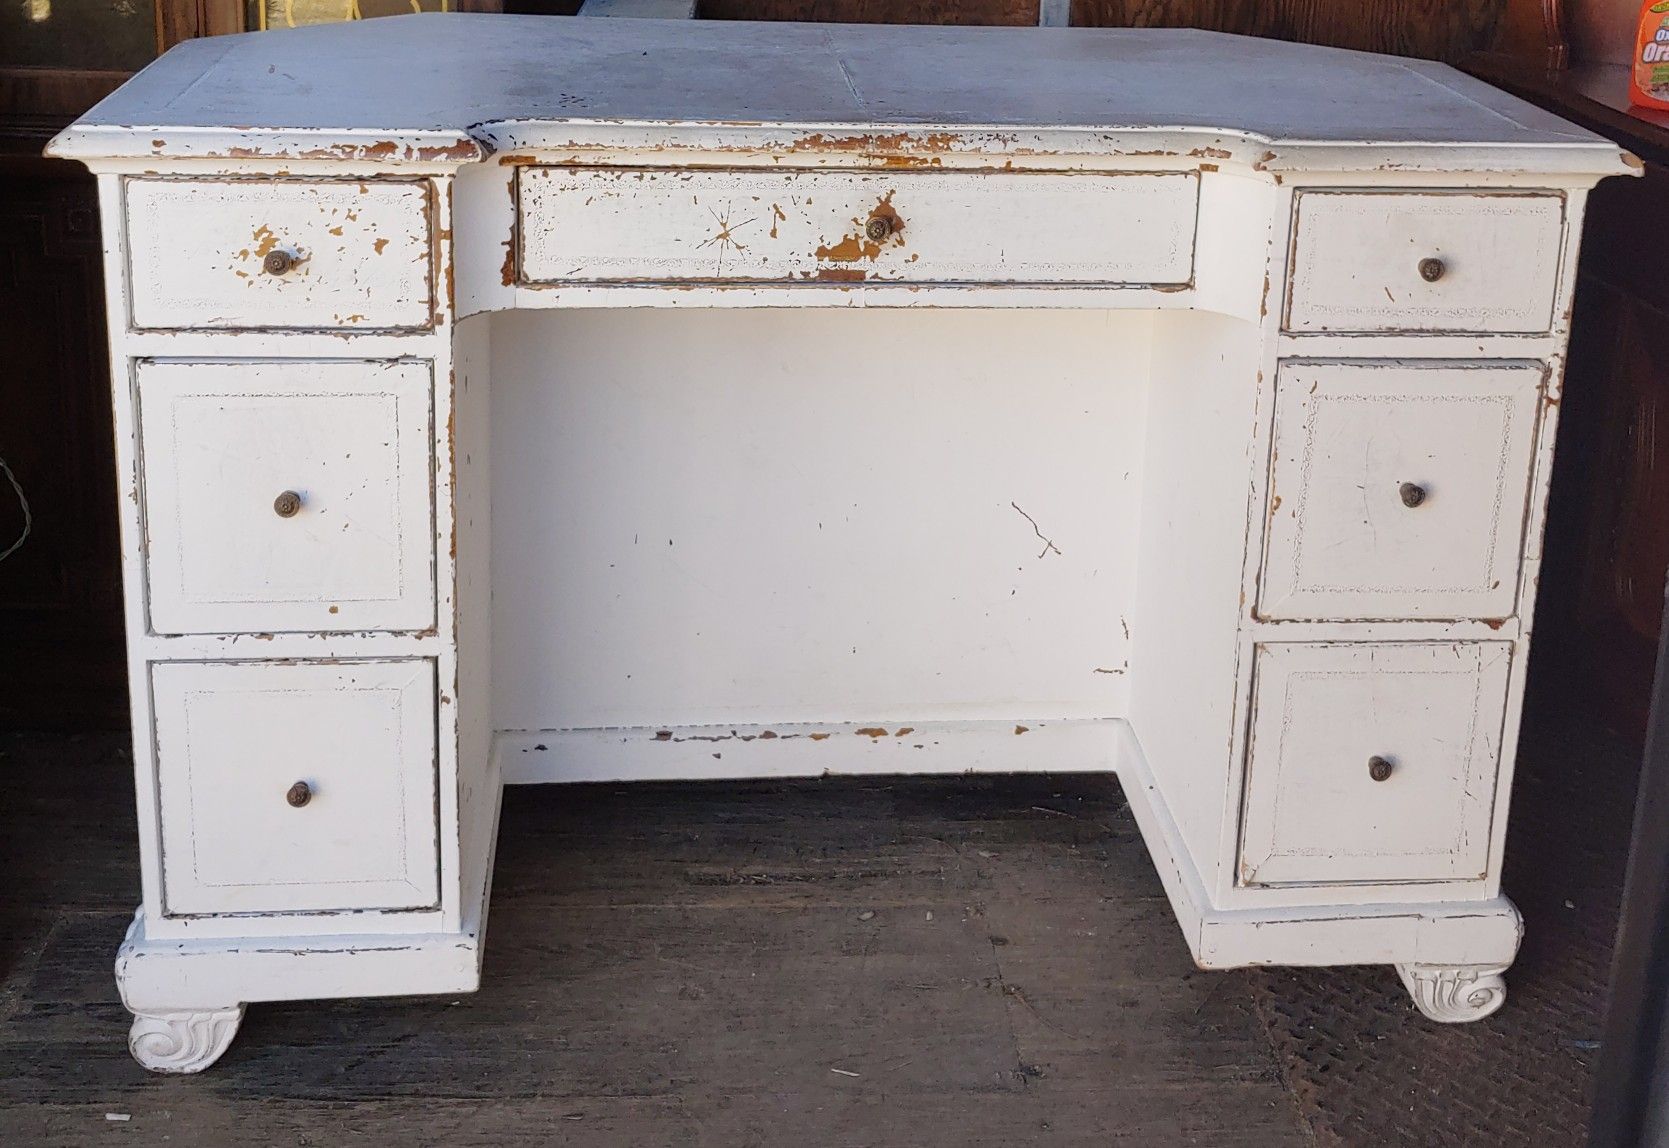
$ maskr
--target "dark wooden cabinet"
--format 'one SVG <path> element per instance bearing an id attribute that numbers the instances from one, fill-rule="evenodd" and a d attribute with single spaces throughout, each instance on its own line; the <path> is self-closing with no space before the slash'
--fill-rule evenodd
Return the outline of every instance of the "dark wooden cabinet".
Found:
<path id="1" fill-rule="evenodd" d="M 104 726 L 120 723 L 126 711 L 111 423 L 97 205 L 92 181 L 70 165 L 22 158 L 0 159 L 0 344 L 7 348 L 6 369 L 0 372 L 0 452 L 33 512 L 28 539 L 0 565 L 0 640 L 0 724 L 15 726 Z M 20 536 L 26 522 L 16 490 L 0 475 L 0 551 Z"/>

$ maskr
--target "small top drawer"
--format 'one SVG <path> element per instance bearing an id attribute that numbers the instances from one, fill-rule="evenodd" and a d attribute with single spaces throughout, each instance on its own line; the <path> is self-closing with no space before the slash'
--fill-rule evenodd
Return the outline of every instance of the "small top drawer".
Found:
<path id="1" fill-rule="evenodd" d="M 1179 285 L 1191 282 L 1198 181 L 1194 174 L 878 173 L 807 171 L 523 168 L 519 175 L 520 282 L 538 285 L 685 281 L 719 284 L 858 283 L 1030 285 Z"/>
<path id="2" fill-rule="evenodd" d="M 180 181 L 132 179 L 125 184 L 126 223 L 131 323 L 136 329 L 423 329 L 433 324 L 429 185 L 423 181 L 271 180 Z"/>
<path id="3" fill-rule="evenodd" d="M 1564 232 L 1563 194 L 1465 191 L 1422 193 L 1300 191 L 1295 198 L 1293 254 L 1284 327 L 1291 332 L 1541 333 L 1550 329 Z"/>

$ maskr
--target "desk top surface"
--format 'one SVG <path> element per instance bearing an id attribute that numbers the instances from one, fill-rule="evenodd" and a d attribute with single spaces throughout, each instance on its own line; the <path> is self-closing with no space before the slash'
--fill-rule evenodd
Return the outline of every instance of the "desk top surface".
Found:
<path id="1" fill-rule="evenodd" d="M 508 146 L 541 146 L 553 130 L 602 125 L 691 125 L 792 128 L 837 126 L 875 131 L 990 129 L 1113 133 L 1217 133 L 1267 144 L 1505 148 L 1524 153 L 1588 151 L 1589 171 L 1621 170 L 1616 145 L 1451 68 L 1437 63 L 1192 30 L 1057 28 L 994 28 L 636 20 L 455 14 L 410 16 L 189 41 L 171 50 L 63 133 L 51 150 L 70 157 L 308 155 L 304 142 L 357 141 L 355 158 L 378 158 L 370 136 L 391 142 L 385 158 L 472 160 Z"/>

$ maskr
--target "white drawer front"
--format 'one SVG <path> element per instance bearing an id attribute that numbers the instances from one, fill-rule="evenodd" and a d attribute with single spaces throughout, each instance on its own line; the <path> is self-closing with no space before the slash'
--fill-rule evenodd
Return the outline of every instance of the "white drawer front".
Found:
<path id="1" fill-rule="evenodd" d="M 170 916 L 433 907 L 438 901 L 434 665 L 427 659 L 378 663 L 159 663 L 152 670 L 165 910 Z"/>
<path id="2" fill-rule="evenodd" d="M 1502 618 L 1515 612 L 1531 466 L 1544 373 L 1541 365 L 1424 365 L 1286 363 L 1278 371 L 1268 533 L 1258 611 L 1268 619 Z"/>
<path id="3" fill-rule="evenodd" d="M 1485 877 L 1511 649 L 1509 643 L 1412 643 L 1408 644 L 1275 644 L 1257 650 L 1252 737 L 1246 776 L 1240 864 L 1240 883 L 1251 885 L 1477 880 Z M 1374 758 L 1382 758 L 1389 775 L 1376 780 Z"/>
<path id="4" fill-rule="evenodd" d="M 1302 191 L 1296 195 L 1295 236 L 1286 325 L 1293 332 L 1409 331 L 1433 332 L 1536 333 L 1550 329 L 1564 230 L 1564 198 L 1556 193 L 1414 193 Z"/>
<path id="5" fill-rule="evenodd" d="M 1191 281 L 1198 178 L 1185 174 L 877 173 L 524 168 L 520 170 L 520 280 L 533 284 L 676 281 L 801 283 L 1182 284 Z M 890 229 L 872 237 L 871 225 Z"/>
<path id="6" fill-rule="evenodd" d="M 402 361 L 377 363 L 267 362 L 210 363 L 140 362 L 136 369 L 143 466 L 150 622 L 157 633 L 395 630 L 423 629 L 434 623 L 431 388 L 430 364 Z M 296 494 L 300 505 L 286 516 L 279 498 Z"/>
<path id="7" fill-rule="evenodd" d="M 418 329 L 432 323 L 428 185 L 422 182 L 316 181 L 191 181 L 129 180 L 125 186 L 131 322 L 138 329 Z"/>

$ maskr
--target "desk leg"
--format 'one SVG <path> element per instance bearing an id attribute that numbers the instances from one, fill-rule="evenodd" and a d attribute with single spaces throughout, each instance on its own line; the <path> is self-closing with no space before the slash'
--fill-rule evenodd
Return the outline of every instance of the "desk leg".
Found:
<path id="1" fill-rule="evenodd" d="M 1397 964 L 1395 968 L 1418 1009 L 1429 1019 L 1443 1023 L 1461 1023 L 1484 1019 L 1501 1008 L 1506 998 L 1506 986 L 1502 975 L 1507 966 L 1463 965 Z"/>
<path id="2" fill-rule="evenodd" d="M 215 1062 L 228 1048 L 238 1029 L 245 1011 L 243 1003 L 228 1008 L 199 1010 L 192 1009 L 135 1012 L 129 1038 L 129 1049 L 135 1060 L 146 1069 L 159 1073 L 188 1074 L 202 1071 Z"/>

